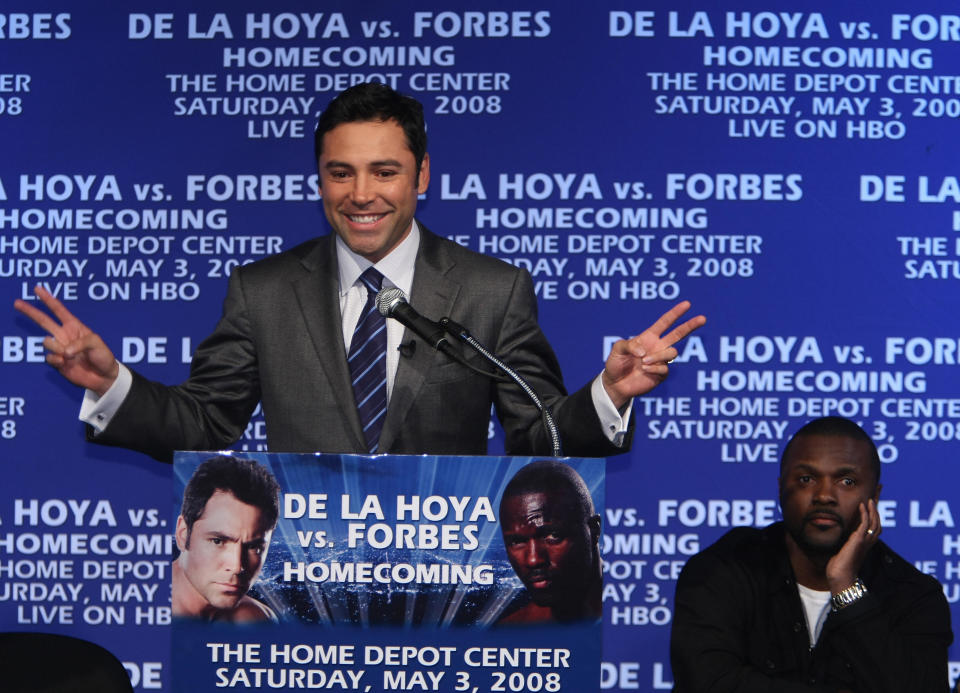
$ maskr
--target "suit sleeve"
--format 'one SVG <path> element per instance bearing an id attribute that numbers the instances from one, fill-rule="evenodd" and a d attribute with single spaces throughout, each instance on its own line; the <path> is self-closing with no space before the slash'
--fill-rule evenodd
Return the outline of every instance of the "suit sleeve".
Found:
<path id="1" fill-rule="evenodd" d="M 600 457 L 627 452 L 633 432 L 632 424 L 622 447 L 615 446 L 606 436 L 592 400 L 589 382 L 571 395 L 566 394 L 558 361 L 539 325 L 536 298 L 531 277 L 526 271 L 518 271 L 515 277 L 501 328 L 494 351 L 526 380 L 551 412 L 558 426 L 564 455 Z M 505 433 L 507 454 L 529 454 L 550 455 L 553 450 L 538 410 L 514 383 L 496 385 L 493 402 Z"/>
<path id="2" fill-rule="evenodd" d="M 141 451 L 161 461 L 170 462 L 174 450 L 215 450 L 229 446 L 241 436 L 260 397 L 256 349 L 251 337 L 242 281 L 237 271 L 231 275 L 221 318 L 212 334 L 199 345 L 193 357 L 189 378 L 178 386 L 167 386 L 147 379 L 134 372 L 131 390 L 108 427 L 98 435 L 92 437 L 88 429 L 88 438 L 98 443 Z"/>

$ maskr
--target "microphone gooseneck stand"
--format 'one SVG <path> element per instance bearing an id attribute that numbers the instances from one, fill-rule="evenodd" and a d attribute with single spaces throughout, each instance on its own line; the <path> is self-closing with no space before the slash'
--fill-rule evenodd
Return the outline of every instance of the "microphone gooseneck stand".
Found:
<path id="1" fill-rule="evenodd" d="M 422 316 L 410 306 L 403 291 L 398 288 L 385 288 L 378 293 L 376 299 L 377 308 L 383 316 L 395 319 L 416 334 L 433 348 L 442 352 L 467 368 L 484 376 L 503 382 L 512 382 L 519 386 L 540 412 L 543 423 L 551 442 L 552 454 L 555 458 L 562 456 L 559 432 L 551 413 L 532 388 L 518 373 L 480 343 L 466 328 L 447 317 L 442 318 L 439 324 Z M 487 372 L 470 363 L 447 342 L 444 332 L 450 334 L 471 348 L 496 367 L 498 371 L 493 373 Z"/>
<path id="2" fill-rule="evenodd" d="M 556 424 L 549 410 L 542 402 L 530 385 L 513 369 L 487 349 L 462 326 L 448 317 L 440 319 L 440 325 L 449 333 L 473 349 L 502 372 L 522 390 L 540 411 L 543 422 L 551 441 L 552 455 L 558 457 L 562 456 L 559 432 Z"/>

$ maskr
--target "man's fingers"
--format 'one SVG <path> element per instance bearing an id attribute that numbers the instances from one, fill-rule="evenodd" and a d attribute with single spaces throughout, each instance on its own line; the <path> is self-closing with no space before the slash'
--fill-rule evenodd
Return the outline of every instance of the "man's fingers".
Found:
<path id="1" fill-rule="evenodd" d="M 870 499 L 866 502 L 862 502 L 858 505 L 860 520 L 860 528 L 863 539 L 869 546 L 878 538 L 881 528 L 877 511 L 872 499 Z M 851 535 L 851 540 L 853 540 L 853 535 Z"/>
<path id="2" fill-rule="evenodd" d="M 646 352 L 640 343 L 640 335 L 627 340 L 617 340 L 611 349 L 611 355 L 630 355 L 639 358 L 646 356 Z"/>
<path id="3" fill-rule="evenodd" d="M 670 345 L 675 344 L 706 323 L 706 316 L 700 315 L 688 320 L 675 328 L 668 334 L 660 339 Z"/>
<path id="4" fill-rule="evenodd" d="M 641 368 L 645 374 L 651 375 L 666 376 L 669 372 L 669 366 L 663 362 L 657 362 L 659 363 L 643 364 Z"/>
<path id="5" fill-rule="evenodd" d="M 872 498 L 868 500 L 866 511 L 867 511 L 868 534 L 875 538 L 879 536 L 882 531 L 882 526 L 876 504 L 876 503 Z"/>
<path id="6" fill-rule="evenodd" d="M 61 324 L 76 320 L 75 316 L 64 306 L 62 302 L 51 294 L 41 286 L 37 285 L 34 289 L 34 292 L 51 312 L 60 320 Z"/>
<path id="7" fill-rule="evenodd" d="M 659 351 L 649 354 L 643 358 L 643 362 L 645 365 L 649 365 L 657 363 L 662 363 L 667 364 L 677 357 L 678 353 L 677 349 L 672 346 Z"/>
<path id="8" fill-rule="evenodd" d="M 691 306 L 690 301 L 682 301 L 665 313 L 648 329 L 669 345 L 676 343 L 706 323 L 706 317 L 702 315 L 696 316 L 677 326 L 668 334 L 664 335 L 678 319 L 688 311 Z"/>
<path id="9" fill-rule="evenodd" d="M 64 355 L 68 358 L 72 358 L 83 352 L 90 352 L 102 346 L 106 348 L 102 341 L 96 333 L 88 332 L 65 346 Z"/>
<path id="10" fill-rule="evenodd" d="M 34 321 L 37 325 L 50 334 L 54 334 L 54 332 L 60 328 L 60 325 L 56 322 L 46 313 L 25 301 L 18 299 L 14 302 L 15 309 Z"/>
<path id="11" fill-rule="evenodd" d="M 51 336 L 47 336 L 42 343 L 48 354 L 55 354 L 61 356 L 63 356 L 66 347 L 55 338 Z"/>
<path id="12" fill-rule="evenodd" d="M 66 323 L 71 322 L 81 325 L 72 313 L 56 298 L 40 286 L 34 288 L 35 294 L 41 301 L 54 315 L 59 321 L 54 320 L 50 315 L 24 300 L 16 299 L 14 303 L 14 308 L 32 320 L 51 335 L 58 336 L 59 332 Z"/>
<path id="13" fill-rule="evenodd" d="M 660 335 L 670 328 L 673 323 L 685 313 L 689 309 L 691 305 L 689 301 L 682 301 L 662 315 L 648 330 Z"/>

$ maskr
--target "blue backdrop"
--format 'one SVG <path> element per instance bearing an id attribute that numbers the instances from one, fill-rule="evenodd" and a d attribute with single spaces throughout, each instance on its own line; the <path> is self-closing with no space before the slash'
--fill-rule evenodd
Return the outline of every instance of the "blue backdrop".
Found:
<path id="1" fill-rule="evenodd" d="M 327 231 L 315 190 L 311 135 L 315 115 L 337 91 L 356 81 L 379 79 L 419 98 L 427 109 L 433 181 L 418 211 L 427 226 L 472 248 L 530 268 L 540 297 L 541 320 L 573 388 L 597 374 L 612 340 L 638 332 L 678 299 L 687 298 L 711 320 L 685 347 L 666 385 L 635 404 L 638 428 L 633 452 L 609 460 L 604 537 L 606 565 L 603 690 L 669 689 L 668 639 L 676 574 L 686 558 L 736 524 L 762 525 L 776 519 L 777 453 L 790 433 L 810 417 L 837 413 L 861 422 L 881 446 L 884 540 L 942 582 L 956 616 L 960 600 L 960 544 L 957 457 L 960 438 L 960 333 L 956 325 L 960 272 L 960 86 L 956 3 L 925 0 L 896 8 L 850 2 L 697 4 L 686 2 L 547 4 L 429 2 L 411 6 L 382 2 L 193 3 L 167 0 L 146 7 L 44 2 L 0 12 L 0 289 L 10 302 L 42 281 L 105 338 L 121 359 L 151 378 L 172 382 L 185 378 L 190 351 L 216 322 L 229 269 Z M 136 454 L 88 445 L 76 417 L 81 394 L 44 365 L 37 329 L 10 309 L 0 329 L 0 455 L 6 482 L 0 521 L 0 623 L 2 627 L 72 632 L 105 645 L 127 663 L 140 690 L 166 685 L 170 469 Z M 256 417 L 239 446 L 262 450 L 265 431 Z M 960 645 L 952 646 L 952 680 L 960 674 Z"/>

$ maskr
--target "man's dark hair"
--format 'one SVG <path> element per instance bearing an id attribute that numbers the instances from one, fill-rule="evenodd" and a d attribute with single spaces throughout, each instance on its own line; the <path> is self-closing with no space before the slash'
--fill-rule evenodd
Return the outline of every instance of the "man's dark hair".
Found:
<path id="1" fill-rule="evenodd" d="M 181 510 L 187 529 L 187 547 L 194 523 L 201 516 L 210 497 L 217 491 L 230 492 L 238 501 L 258 508 L 263 514 L 264 521 L 270 530 L 275 526 L 279 515 L 279 485 L 270 471 L 253 460 L 222 456 L 218 456 L 206 460 L 197 467 L 185 488 Z"/>
<path id="2" fill-rule="evenodd" d="M 780 461 L 781 474 L 795 441 L 801 438 L 811 436 L 840 437 L 862 442 L 868 447 L 870 464 L 875 476 L 875 480 L 879 482 L 881 470 L 881 464 L 875 443 L 861 427 L 851 420 L 842 417 L 831 416 L 815 419 L 807 423 L 796 432 L 784 448 Z"/>
<path id="3" fill-rule="evenodd" d="M 551 460 L 542 460 L 533 462 L 521 468 L 507 484 L 501 500 L 501 516 L 506 499 L 522 495 L 538 493 L 561 493 L 574 501 L 581 513 L 581 519 L 586 520 L 592 517 L 595 513 L 593 502 L 590 492 L 581 476 L 570 466 L 560 462 Z"/>
<path id="4" fill-rule="evenodd" d="M 407 145 L 414 156 L 418 176 L 427 150 L 427 139 L 422 104 L 412 97 L 401 94 L 385 84 L 373 82 L 357 84 L 345 90 L 332 100 L 319 118 L 315 132 L 315 161 L 319 162 L 322 152 L 324 135 L 339 125 L 346 123 L 372 121 L 386 122 L 393 119 L 404 131 Z"/>

